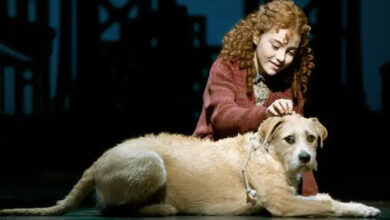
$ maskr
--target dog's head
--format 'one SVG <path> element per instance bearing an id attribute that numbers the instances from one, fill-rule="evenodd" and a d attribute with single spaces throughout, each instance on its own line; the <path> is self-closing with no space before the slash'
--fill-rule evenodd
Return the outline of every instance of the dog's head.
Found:
<path id="1" fill-rule="evenodd" d="M 299 172 L 309 170 L 317 169 L 316 154 L 316 150 L 318 146 L 323 147 L 323 142 L 327 135 L 327 129 L 315 118 L 305 118 L 297 114 L 280 117 L 272 117 L 264 121 L 259 128 L 259 139 L 265 148 L 276 157 L 282 161 L 286 170 Z"/>

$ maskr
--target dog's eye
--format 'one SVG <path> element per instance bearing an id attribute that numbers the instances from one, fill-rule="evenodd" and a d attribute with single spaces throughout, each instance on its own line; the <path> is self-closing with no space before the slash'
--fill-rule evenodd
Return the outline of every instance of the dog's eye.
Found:
<path id="1" fill-rule="evenodd" d="M 313 135 L 309 135 L 307 136 L 307 140 L 310 144 L 311 143 L 315 140 L 315 136 Z"/>
<path id="2" fill-rule="evenodd" d="M 294 136 L 290 135 L 284 138 L 284 139 L 287 143 L 292 144 L 296 143 L 295 142 L 295 140 Z"/>

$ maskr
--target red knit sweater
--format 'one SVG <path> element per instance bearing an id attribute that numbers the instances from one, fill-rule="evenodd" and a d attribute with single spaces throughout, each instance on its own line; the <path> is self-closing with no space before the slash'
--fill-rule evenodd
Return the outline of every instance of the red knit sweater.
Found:
<path id="1" fill-rule="evenodd" d="M 254 92 L 248 93 L 246 82 L 246 70 L 240 69 L 238 60 L 229 60 L 217 59 L 211 67 L 210 73 L 203 97 L 203 106 L 201 115 L 193 135 L 199 137 L 214 140 L 237 135 L 239 133 L 244 133 L 250 131 L 256 131 L 260 125 L 266 118 L 266 110 L 276 99 L 293 99 L 291 88 L 281 91 L 270 91 L 268 97 L 262 106 L 257 106 L 255 100 L 255 96 Z M 315 195 L 318 191 L 317 186 L 312 172 L 303 174 L 303 182 L 302 195 Z M 302 97 L 300 93 L 297 101 L 293 108 L 296 113 L 303 114 Z"/>
<path id="2" fill-rule="evenodd" d="M 248 94 L 246 83 L 246 70 L 239 69 L 239 61 L 229 61 L 217 59 L 212 66 L 203 97 L 203 106 L 201 115 L 194 133 L 194 136 L 215 140 L 251 131 L 256 131 L 261 123 L 266 117 L 266 110 L 276 99 L 293 99 L 291 88 L 284 91 L 270 91 L 268 97 L 262 106 L 257 106 L 255 102 L 255 93 Z M 294 105 L 294 111 L 301 114 L 304 112 L 300 104 L 302 99 L 300 96 L 297 104 Z"/>

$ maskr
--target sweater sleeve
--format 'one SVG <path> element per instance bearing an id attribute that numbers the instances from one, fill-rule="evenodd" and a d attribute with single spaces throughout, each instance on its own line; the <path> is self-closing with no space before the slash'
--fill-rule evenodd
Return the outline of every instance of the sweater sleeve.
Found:
<path id="1" fill-rule="evenodd" d="M 207 89 L 204 96 L 207 118 L 213 129 L 215 136 L 220 138 L 237 135 L 239 133 L 244 133 L 253 130 L 257 130 L 259 126 L 266 116 L 266 108 L 262 106 L 258 106 L 254 105 L 246 108 L 238 106 L 236 102 L 237 97 L 236 84 L 234 81 L 233 71 L 227 65 L 219 61 L 211 71 L 211 76 L 209 80 Z"/>

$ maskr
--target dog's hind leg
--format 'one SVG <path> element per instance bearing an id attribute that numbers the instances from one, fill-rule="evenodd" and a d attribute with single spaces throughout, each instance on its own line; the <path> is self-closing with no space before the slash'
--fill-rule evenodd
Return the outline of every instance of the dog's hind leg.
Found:
<path id="1" fill-rule="evenodd" d="M 164 163 L 161 157 L 156 153 L 152 151 L 119 149 L 106 155 L 98 166 L 98 171 L 96 175 L 96 187 L 98 198 L 98 206 L 103 209 L 122 206 L 123 207 L 129 204 L 129 210 L 134 211 L 134 207 L 142 207 L 146 204 L 160 203 L 164 198 L 164 191 L 166 183 L 166 171 Z"/>

